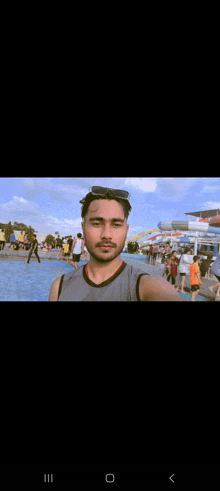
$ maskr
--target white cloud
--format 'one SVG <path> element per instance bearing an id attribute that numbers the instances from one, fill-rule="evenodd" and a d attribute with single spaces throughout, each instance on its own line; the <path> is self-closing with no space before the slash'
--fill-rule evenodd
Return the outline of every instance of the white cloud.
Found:
<path id="1" fill-rule="evenodd" d="M 82 220 L 81 218 L 73 219 L 57 219 L 57 218 L 50 215 L 48 215 L 45 220 L 45 224 L 48 228 L 52 228 L 58 230 L 61 235 L 72 234 L 70 233 L 75 234 L 80 231 L 81 231 L 81 226 Z"/>
<path id="2" fill-rule="evenodd" d="M 154 192 L 157 186 L 157 180 L 154 178 L 126 178 L 125 183 L 125 185 L 128 185 L 142 191 L 143 192 Z"/>
<path id="3" fill-rule="evenodd" d="M 186 196 L 192 186 L 193 186 L 198 182 L 198 178 L 158 178 L 157 181 L 158 187 L 157 191 L 159 195 L 160 199 L 167 201 L 179 201 L 184 197 Z"/>
<path id="4" fill-rule="evenodd" d="M 220 201 L 207 201 L 207 202 L 203 204 L 202 208 L 203 210 L 216 209 L 220 209 Z"/>
<path id="5" fill-rule="evenodd" d="M 34 180 L 31 178 L 24 178 L 23 185 L 25 187 L 30 188 L 28 189 L 33 189 L 34 187 Z"/>
<path id="6" fill-rule="evenodd" d="M 66 219 L 63 221 L 69 225 L 71 225 L 71 227 L 76 228 L 81 227 L 82 219 L 83 218 L 78 218 L 74 220 L 72 219 Z"/>
<path id="7" fill-rule="evenodd" d="M 25 178 L 21 180 L 25 194 L 29 198 L 27 199 L 32 199 L 39 195 L 46 193 L 47 197 L 53 201 L 65 202 L 68 201 L 73 201 L 75 197 L 83 197 L 89 191 L 83 187 L 79 190 L 79 186 L 85 182 L 81 181 L 80 184 L 77 179 L 55 178 Z"/>
<path id="8" fill-rule="evenodd" d="M 21 212 L 30 213 L 37 213 L 39 209 L 38 205 L 21 197 L 15 196 L 13 196 L 13 200 L 6 203 L 2 205 L 2 210 L 6 212 L 17 213 Z"/>
<path id="9" fill-rule="evenodd" d="M 216 191 L 220 191 L 220 186 L 205 185 L 202 190 L 201 192 L 206 193 L 215 193 Z"/>

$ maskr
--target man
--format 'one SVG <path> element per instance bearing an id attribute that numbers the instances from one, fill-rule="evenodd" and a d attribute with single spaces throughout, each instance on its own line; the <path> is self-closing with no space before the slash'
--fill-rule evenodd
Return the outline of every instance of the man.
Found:
<path id="1" fill-rule="evenodd" d="M 62 238 L 61 240 L 60 235 L 58 235 L 56 242 L 57 247 L 59 248 L 59 252 L 63 251 L 62 250 Z"/>
<path id="2" fill-rule="evenodd" d="M 71 254 L 71 252 L 73 243 L 73 239 L 72 236 L 69 236 L 67 240 L 67 242 L 69 245 L 69 250 Z"/>
<path id="3" fill-rule="evenodd" d="M 158 251 L 158 249 L 157 242 L 153 248 L 153 262 L 154 266 L 156 263 L 156 259 Z"/>
<path id="4" fill-rule="evenodd" d="M 81 253 L 83 256 L 84 252 L 84 240 L 81 233 L 77 233 L 77 238 L 74 238 L 72 245 L 71 251 L 72 255 L 72 261 L 71 263 L 75 269 L 78 269 L 78 262 L 80 261 Z"/>
<path id="5" fill-rule="evenodd" d="M 191 293 L 191 301 L 195 301 L 195 298 L 198 293 L 199 293 L 200 285 L 202 282 L 200 279 L 200 270 L 199 266 L 200 262 L 200 256 L 196 255 L 193 258 L 193 264 L 191 264 L 190 269 L 190 273 Z"/>
<path id="6" fill-rule="evenodd" d="M 152 265 L 153 263 L 153 246 L 151 245 L 149 249 L 149 257 L 150 255 L 149 261 Z"/>
<path id="7" fill-rule="evenodd" d="M 170 272 L 171 264 L 171 256 L 172 255 L 168 254 L 164 261 L 164 269 L 162 274 L 162 278 L 165 274 L 167 280 L 169 281 L 168 278 L 170 276 L 171 270 Z"/>
<path id="8" fill-rule="evenodd" d="M 19 250 L 19 240 L 17 239 L 14 243 L 14 250 L 17 251 Z"/>
<path id="9" fill-rule="evenodd" d="M 67 263 L 68 263 L 68 257 L 70 256 L 69 245 L 67 242 L 67 238 L 66 240 L 65 238 L 63 246 L 64 258 L 66 258 L 67 259 Z"/>
<path id="10" fill-rule="evenodd" d="M 189 271 L 189 267 L 192 263 L 187 260 L 189 255 L 191 255 L 191 250 L 188 248 L 186 248 L 184 254 L 181 256 L 179 264 L 179 279 L 177 287 L 177 291 L 179 291 L 184 294 L 187 293 L 182 289 L 184 288 L 186 273 L 187 275 Z"/>
<path id="11" fill-rule="evenodd" d="M 202 260 L 200 266 L 200 274 L 201 280 L 203 283 L 206 273 L 207 273 L 210 271 L 210 266 L 213 261 L 214 263 L 214 261 L 209 253 L 207 254 L 207 258 Z M 209 275 L 207 274 L 208 278 L 206 278 L 210 280 Z"/>
<path id="12" fill-rule="evenodd" d="M 26 264 L 30 264 L 29 263 L 32 253 L 34 253 L 38 260 L 38 264 L 42 263 L 41 262 L 37 252 L 38 248 L 38 242 L 36 238 L 36 234 L 33 234 L 32 239 L 30 252 L 28 256 L 28 259 Z"/>
<path id="13" fill-rule="evenodd" d="M 27 246 L 29 242 L 28 239 L 28 235 L 29 234 L 25 233 L 24 240 L 23 239 L 24 247 L 24 251 L 28 250 L 27 249 Z"/>
<path id="14" fill-rule="evenodd" d="M 113 190 L 97 186 L 93 186 L 91 190 L 82 201 L 82 228 L 86 246 L 90 254 L 90 260 L 86 265 L 57 279 L 52 284 L 48 301 L 135 301 L 139 300 L 144 301 L 185 301 L 176 292 L 170 284 L 160 277 L 151 277 L 142 271 L 127 264 L 123 261 L 120 255 L 124 248 L 129 227 L 127 219 L 131 209 L 128 192 L 123 190 Z"/>
<path id="15" fill-rule="evenodd" d="M 2 246 L 2 250 L 4 250 L 5 243 L 6 241 L 5 237 L 5 233 L 3 229 L 2 229 L 0 233 L 0 251 Z"/>
<path id="16" fill-rule="evenodd" d="M 18 238 L 19 238 L 19 244 L 21 250 L 23 247 L 24 236 L 22 231 L 21 231 Z"/>
<path id="17" fill-rule="evenodd" d="M 209 287 L 208 287 L 213 294 L 213 289 L 217 287 L 216 297 L 220 297 L 220 255 L 219 253 L 217 257 L 214 262 L 214 263 L 211 268 L 211 274 L 214 274 L 219 282 L 214 285 Z"/>
<path id="18" fill-rule="evenodd" d="M 171 254 L 171 251 L 170 244 L 171 243 L 167 242 L 165 248 L 165 256 L 167 253 L 167 255 Z"/>
<path id="19" fill-rule="evenodd" d="M 177 256 L 177 251 L 174 250 L 171 255 L 170 273 L 167 277 L 167 279 L 168 283 L 171 277 L 172 283 L 172 285 L 175 286 L 175 281 L 178 271 L 179 259 L 175 256 Z"/>
<path id="20" fill-rule="evenodd" d="M 10 247 L 10 251 L 11 249 L 13 252 L 14 246 L 14 242 L 15 244 L 16 238 L 14 233 L 13 231 L 11 235 L 10 233 L 10 245 L 11 243 Z"/>

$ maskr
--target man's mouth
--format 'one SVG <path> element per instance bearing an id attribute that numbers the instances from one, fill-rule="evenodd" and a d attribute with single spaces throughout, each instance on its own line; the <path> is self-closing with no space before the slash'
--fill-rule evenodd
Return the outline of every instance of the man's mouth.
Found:
<path id="1" fill-rule="evenodd" d="M 105 249 L 109 249 L 113 247 L 114 246 L 106 245 L 102 245 L 98 247 Z"/>

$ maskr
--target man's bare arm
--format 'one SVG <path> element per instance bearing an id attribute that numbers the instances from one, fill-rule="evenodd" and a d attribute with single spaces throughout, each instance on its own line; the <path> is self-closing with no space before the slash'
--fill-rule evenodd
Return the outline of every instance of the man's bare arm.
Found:
<path id="1" fill-rule="evenodd" d="M 60 284 L 61 277 L 58 278 L 52 283 L 49 295 L 49 299 L 47 300 L 52 301 L 57 301 L 58 299 L 59 284 Z"/>
<path id="2" fill-rule="evenodd" d="M 154 277 L 142 276 L 140 280 L 139 289 L 139 294 L 141 301 L 189 301 L 178 295 L 178 294 L 172 285 L 167 282 L 164 278 L 160 277 Z"/>

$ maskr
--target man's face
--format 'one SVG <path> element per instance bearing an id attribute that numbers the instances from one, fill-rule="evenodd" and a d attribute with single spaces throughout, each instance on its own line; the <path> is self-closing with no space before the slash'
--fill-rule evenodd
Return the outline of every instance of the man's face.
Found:
<path id="1" fill-rule="evenodd" d="M 94 200 L 90 205 L 84 222 L 82 224 L 82 228 L 86 246 L 91 256 L 99 262 L 109 262 L 118 257 L 123 250 L 129 227 L 126 220 L 121 204 L 114 200 Z"/>

